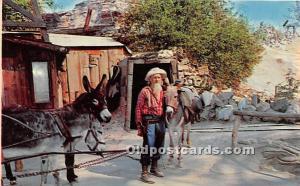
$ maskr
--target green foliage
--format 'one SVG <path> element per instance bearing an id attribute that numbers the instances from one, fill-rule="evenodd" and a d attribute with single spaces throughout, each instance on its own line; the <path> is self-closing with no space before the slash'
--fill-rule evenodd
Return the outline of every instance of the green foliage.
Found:
<path id="1" fill-rule="evenodd" d="M 294 73 L 293 73 L 292 69 L 289 69 L 289 72 L 285 75 L 286 79 L 286 82 L 284 82 L 276 86 L 276 90 L 275 97 L 278 98 L 286 98 L 292 100 L 296 98 L 296 96 L 300 91 L 300 80 L 298 80 L 295 78 L 296 74 Z"/>
<path id="2" fill-rule="evenodd" d="M 199 0 L 191 0 L 187 1 L 181 0 L 144 0 L 140 5 L 133 7 L 125 17 L 124 21 L 122 22 L 120 31 L 122 36 L 118 39 L 123 42 L 136 51 L 144 51 L 165 49 L 176 46 L 182 48 L 200 63 L 204 64 L 208 64 L 211 74 L 215 80 L 215 85 L 231 87 L 235 86 L 251 74 L 254 65 L 258 63 L 260 58 L 259 54 L 262 50 L 257 38 L 250 31 L 246 22 L 232 14 L 225 1 L 219 0 L 211 0 L 207 1 Z"/>
<path id="3" fill-rule="evenodd" d="M 7 20 L 22 21 L 26 21 L 26 18 L 20 13 L 15 11 L 15 10 L 8 6 L 3 3 L 2 12 L 2 20 Z M 30 8 L 30 4 L 29 4 L 28 0 L 15 0 L 14 2 L 23 8 L 27 10 Z"/>
<path id="4" fill-rule="evenodd" d="M 10 7 L 6 5 L 5 4 L 2 8 L 2 20 L 11 20 L 20 22 L 23 21 L 28 21 L 21 13 L 17 12 L 13 9 Z M 51 8 L 49 9 L 53 9 L 58 6 L 57 5 L 54 1 L 55 0 L 38 0 L 39 8 L 41 12 L 47 7 Z M 14 2 L 23 8 L 30 12 L 32 12 L 32 10 L 30 0 L 14 0 Z"/>

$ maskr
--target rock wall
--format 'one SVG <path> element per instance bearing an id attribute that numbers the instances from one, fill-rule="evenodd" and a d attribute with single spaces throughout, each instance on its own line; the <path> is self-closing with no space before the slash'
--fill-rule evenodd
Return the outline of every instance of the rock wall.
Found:
<path id="1" fill-rule="evenodd" d="M 89 7 L 92 9 L 92 13 L 90 23 L 90 27 L 102 26 L 104 27 L 98 31 L 101 32 L 96 35 L 106 35 L 114 33 L 118 28 L 118 24 L 117 22 L 119 18 L 123 16 L 125 12 L 129 9 L 129 7 L 137 4 L 139 0 L 87 0 L 89 1 L 84 1 L 75 5 L 75 6 L 72 10 L 64 12 L 44 14 L 43 17 L 46 22 L 48 29 L 62 29 L 66 28 L 70 29 L 79 28 L 83 28 Z"/>

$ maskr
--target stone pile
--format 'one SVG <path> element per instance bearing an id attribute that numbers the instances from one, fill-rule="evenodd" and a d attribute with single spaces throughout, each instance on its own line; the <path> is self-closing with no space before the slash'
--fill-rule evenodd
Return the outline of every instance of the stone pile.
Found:
<path id="1" fill-rule="evenodd" d="M 219 120 L 228 121 L 232 119 L 233 110 L 247 111 L 251 112 L 255 111 L 257 112 L 280 113 L 296 114 L 300 114 L 300 106 L 299 102 L 293 101 L 286 99 L 281 99 L 270 102 L 262 101 L 259 99 L 257 95 L 253 95 L 251 99 L 246 98 L 248 97 L 241 98 L 237 97 L 231 92 L 224 92 L 217 94 L 208 91 L 204 91 L 201 95 L 205 106 L 202 113 L 200 114 L 200 118 L 206 120 L 215 120 L 213 119 Z M 291 119 L 282 120 L 279 118 L 274 117 L 272 118 L 259 118 L 248 116 L 242 116 L 243 120 L 253 123 L 263 121 L 282 122 L 295 123 L 295 121 Z"/>

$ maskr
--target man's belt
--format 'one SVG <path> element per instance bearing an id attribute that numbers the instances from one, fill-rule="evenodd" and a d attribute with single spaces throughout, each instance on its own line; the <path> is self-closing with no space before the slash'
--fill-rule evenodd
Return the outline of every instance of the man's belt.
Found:
<path id="1" fill-rule="evenodd" d="M 157 115 L 143 115 L 142 117 L 143 121 L 147 123 L 147 124 L 151 123 L 155 123 L 160 122 L 162 117 Z"/>

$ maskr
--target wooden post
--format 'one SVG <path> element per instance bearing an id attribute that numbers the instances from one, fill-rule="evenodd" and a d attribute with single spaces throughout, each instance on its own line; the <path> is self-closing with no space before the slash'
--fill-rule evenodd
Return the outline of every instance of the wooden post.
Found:
<path id="1" fill-rule="evenodd" d="M 46 156 L 41 156 L 41 172 L 45 172 L 47 173 L 42 173 L 41 176 L 41 184 L 39 185 L 44 186 L 42 185 L 47 184 L 47 178 L 48 174 L 47 172 L 49 169 L 49 159 L 48 155 L 44 155 Z"/>
<path id="2" fill-rule="evenodd" d="M 288 119 L 295 119 L 295 121 L 300 121 L 300 114 L 296 114 L 280 113 L 271 113 L 265 112 L 249 111 L 233 111 L 233 113 L 234 115 L 245 116 L 261 117 L 275 118 Z"/>
<path id="3" fill-rule="evenodd" d="M 232 148 L 233 148 L 237 147 L 238 130 L 240 126 L 241 122 L 241 117 L 239 116 L 235 116 L 235 119 L 232 132 Z"/>
<path id="4" fill-rule="evenodd" d="M 84 26 L 84 30 L 85 32 L 89 31 L 89 26 L 92 13 L 92 9 L 90 8 L 88 8 L 87 16 L 86 17 Z"/>
<path id="5" fill-rule="evenodd" d="M 43 20 L 41 15 L 40 12 L 37 1 L 35 0 L 31 0 L 31 3 L 33 10 L 34 17 L 35 15 L 39 21 L 43 23 Z M 47 28 L 40 28 L 40 30 L 42 37 L 45 42 L 49 42 L 49 38 L 47 32 Z"/>

